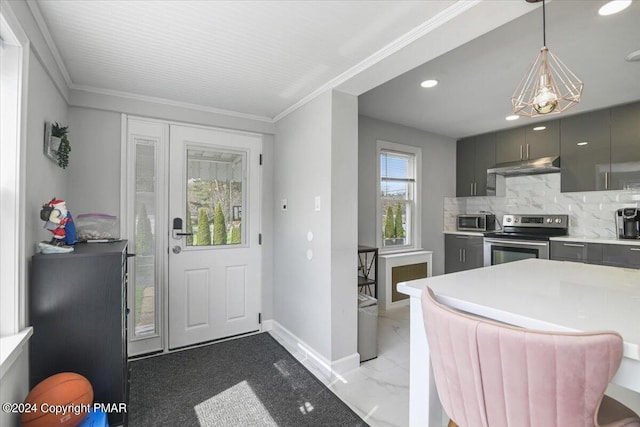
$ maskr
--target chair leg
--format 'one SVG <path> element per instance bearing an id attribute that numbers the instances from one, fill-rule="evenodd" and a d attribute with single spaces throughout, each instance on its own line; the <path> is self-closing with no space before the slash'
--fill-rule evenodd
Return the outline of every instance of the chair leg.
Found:
<path id="1" fill-rule="evenodd" d="M 459 427 L 454 421 L 450 419 L 449 424 L 448 422 L 448 427 Z"/>

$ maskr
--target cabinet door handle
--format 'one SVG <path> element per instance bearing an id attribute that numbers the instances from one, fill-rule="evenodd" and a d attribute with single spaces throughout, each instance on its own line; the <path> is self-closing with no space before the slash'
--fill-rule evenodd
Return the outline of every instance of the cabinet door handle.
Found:
<path id="1" fill-rule="evenodd" d="M 605 189 L 608 189 L 609 187 L 609 172 L 605 172 Z"/>
<path id="2" fill-rule="evenodd" d="M 578 247 L 583 248 L 586 246 L 583 244 L 578 244 L 568 243 L 564 243 L 563 246 L 570 247 Z"/>
<path id="3" fill-rule="evenodd" d="M 640 252 L 640 248 L 636 248 L 632 247 L 631 249 L 630 247 L 630 251 L 639 252 Z"/>
<path id="4" fill-rule="evenodd" d="M 520 160 L 523 160 L 523 147 L 524 146 L 520 145 Z"/>
<path id="5" fill-rule="evenodd" d="M 456 235 L 456 238 L 459 239 L 469 239 L 469 236 L 461 235 Z"/>
<path id="6" fill-rule="evenodd" d="M 470 195 L 473 195 L 473 182 L 471 182 L 470 185 Z"/>
<path id="7" fill-rule="evenodd" d="M 463 261 L 463 263 L 466 263 L 466 249 L 462 249 Z"/>
<path id="8" fill-rule="evenodd" d="M 462 263 L 462 249 L 459 249 L 459 262 Z"/>
<path id="9" fill-rule="evenodd" d="M 477 196 L 477 182 L 474 182 L 474 195 Z"/>
<path id="10" fill-rule="evenodd" d="M 530 157 L 530 147 L 528 143 L 526 146 L 526 159 L 528 160 Z"/>

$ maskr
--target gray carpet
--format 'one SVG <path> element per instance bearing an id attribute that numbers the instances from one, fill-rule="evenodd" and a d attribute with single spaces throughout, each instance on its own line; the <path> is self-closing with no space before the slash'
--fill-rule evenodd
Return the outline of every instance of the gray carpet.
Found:
<path id="1" fill-rule="evenodd" d="M 255 335 L 174 353 L 130 362 L 131 374 L 128 427 L 193 426 L 202 427 L 225 426 L 368 426 L 365 422 L 341 401 L 267 333 Z"/>

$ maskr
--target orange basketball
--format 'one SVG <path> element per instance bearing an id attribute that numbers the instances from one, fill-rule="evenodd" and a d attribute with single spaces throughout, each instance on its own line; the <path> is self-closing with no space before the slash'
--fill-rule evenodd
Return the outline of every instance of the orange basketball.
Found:
<path id="1" fill-rule="evenodd" d="M 81 375 L 75 373 L 67 372 L 54 375 L 44 380 L 34 387 L 24 401 L 24 409 L 20 417 L 23 427 L 75 427 L 83 420 L 93 402 L 93 390 L 89 381 Z"/>

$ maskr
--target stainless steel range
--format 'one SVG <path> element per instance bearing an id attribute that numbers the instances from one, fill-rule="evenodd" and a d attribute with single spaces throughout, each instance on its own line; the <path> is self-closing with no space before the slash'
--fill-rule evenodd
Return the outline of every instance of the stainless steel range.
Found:
<path id="1" fill-rule="evenodd" d="M 522 215 L 508 214 L 503 216 L 503 230 L 484 234 L 484 266 L 500 264 L 530 258 L 536 258 L 549 259 L 549 243 L 550 237 L 568 235 L 568 215 Z"/>

